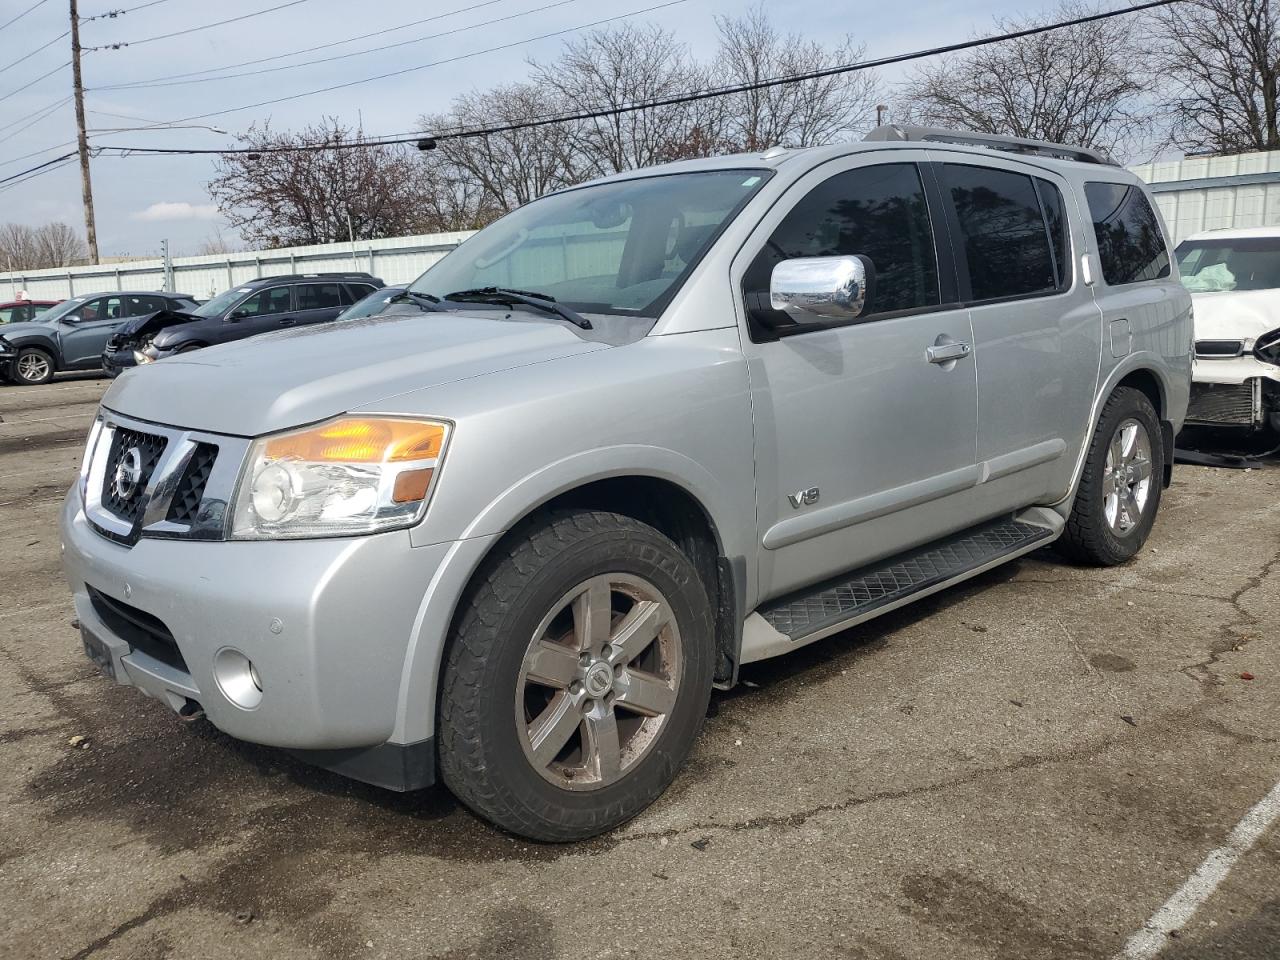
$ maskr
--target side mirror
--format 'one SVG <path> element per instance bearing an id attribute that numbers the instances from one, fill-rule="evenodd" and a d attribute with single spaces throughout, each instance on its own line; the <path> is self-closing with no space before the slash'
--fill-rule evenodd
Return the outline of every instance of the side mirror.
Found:
<path id="1" fill-rule="evenodd" d="M 238 322 L 249 315 L 245 310 L 238 309 L 231 312 L 225 319 L 229 322 Z"/>
<path id="2" fill-rule="evenodd" d="M 869 259 L 863 256 L 839 256 L 789 259 L 776 264 L 772 271 L 769 297 L 771 309 L 784 312 L 797 324 L 819 320 L 854 320 L 866 311 L 870 288 L 874 278 L 874 268 Z"/>

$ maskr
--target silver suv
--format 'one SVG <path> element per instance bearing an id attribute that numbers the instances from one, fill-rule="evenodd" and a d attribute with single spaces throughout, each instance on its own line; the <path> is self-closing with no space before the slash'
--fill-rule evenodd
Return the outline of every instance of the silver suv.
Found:
<path id="1" fill-rule="evenodd" d="M 442 781 L 473 810 L 509 831 L 546 841 L 584 838 L 625 822 L 661 794 L 690 752 L 714 687 L 731 688 L 742 664 L 780 655 L 1053 543 L 1075 561 L 1117 565 L 1135 555 L 1148 535 L 1171 472 L 1173 439 L 1186 410 L 1191 369 L 1190 298 L 1172 270 L 1162 223 L 1138 179 L 1087 150 L 932 130 L 883 128 L 862 143 L 692 161 L 618 175 L 546 196 L 495 222 L 423 274 L 404 295 L 424 310 L 277 333 L 163 361 L 126 374 L 108 390 L 61 519 L 65 561 L 87 652 L 111 676 L 235 737 L 285 748 L 329 769 L 400 791 Z"/>

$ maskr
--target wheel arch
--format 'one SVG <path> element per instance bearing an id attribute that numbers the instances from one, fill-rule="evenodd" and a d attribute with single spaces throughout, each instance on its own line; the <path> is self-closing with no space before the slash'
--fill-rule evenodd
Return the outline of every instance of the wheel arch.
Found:
<path id="1" fill-rule="evenodd" d="M 446 574 L 448 586 L 427 591 L 406 659 L 393 739 L 397 742 L 413 742 L 435 733 L 444 658 L 456 624 L 476 584 L 508 543 L 550 511 L 577 507 L 615 512 L 643 522 L 662 532 L 690 557 L 706 586 L 716 622 L 716 683 L 724 687 L 736 681 L 747 585 L 745 556 L 724 556 L 723 525 L 717 522 L 704 497 L 692 488 L 656 471 L 636 469 L 588 477 L 565 489 L 546 490 L 541 497 L 528 499 L 497 534 L 460 540 L 446 565 L 458 565 Z M 429 716 L 414 715 L 429 703 Z M 482 549 L 467 550 L 464 545 L 483 543 Z"/>

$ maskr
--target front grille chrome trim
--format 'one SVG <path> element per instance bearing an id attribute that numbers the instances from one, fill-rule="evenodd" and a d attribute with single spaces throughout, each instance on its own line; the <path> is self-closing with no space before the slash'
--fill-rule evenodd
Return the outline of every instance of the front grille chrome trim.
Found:
<path id="1" fill-rule="evenodd" d="M 130 418 L 102 407 L 92 439 L 94 445 L 88 454 L 88 470 L 82 490 L 85 514 L 91 525 L 108 539 L 131 546 L 143 537 L 218 540 L 225 539 L 231 497 L 251 441 L 246 438 L 183 429 Z M 132 523 L 112 512 L 102 501 L 113 443 L 117 429 L 164 438 L 164 448 L 145 486 L 137 521 Z M 193 456 L 201 444 L 217 447 L 217 454 L 194 518 L 190 523 L 179 523 L 167 519 L 175 494 Z"/>

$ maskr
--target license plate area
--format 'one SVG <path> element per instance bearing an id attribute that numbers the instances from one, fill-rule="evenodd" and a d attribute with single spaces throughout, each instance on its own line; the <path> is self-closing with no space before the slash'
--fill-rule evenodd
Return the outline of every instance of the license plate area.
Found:
<path id="1" fill-rule="evenodd" d="M 109 648 L 104 642 L 82 624 L 81 629 L 81 636 L 86 656 L 96 665 L 101 673 L 112 680 L 116 678 L 114 661 Z"/>

